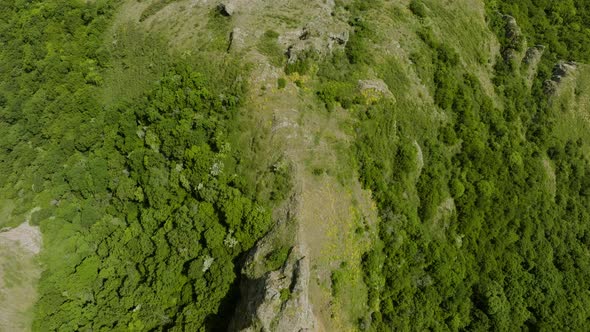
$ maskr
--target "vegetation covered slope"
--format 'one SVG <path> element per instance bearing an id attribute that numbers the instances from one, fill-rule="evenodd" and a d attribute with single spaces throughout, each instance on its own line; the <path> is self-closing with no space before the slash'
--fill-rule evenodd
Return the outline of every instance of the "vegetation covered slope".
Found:
<path id="1" fill-rule="evenodd" d="M 45 269 L 39 282 L 33 330 L 119 330 L 216 330 L 226 328 L 238 300 L 237 281 L 244 255 L 273 227 L 272 214 L 286 197 L 304 198 L 291 219 L 301 226 L 288 234 L 310 248 L 311 302 L 318 329 L 401 330 L 584 330 L 590 317 L 589 200 L 590 174 L 587 111 L 587 67 L 573 64 L 553 72 L 557 59 L 589 61 L 588 9 L 584 1 L 389 1 L 336 1 L 333 7 L 314 2 L 310 7 L 334 17 L 336 31 L 322 31 L 328 24 L 300 27 L 301 20 L 287 16 L 303 13 L 295 4 L 279 16 L 270 7 L 235 10 L 191 1 L 20 1 L 0 4 L 0 76 L 9 78 L 0 82 L 0 160 L 1 226 L 15 226 L 27 216 L 43 230 L 44 244 L 40 259 Z M 284 242 L 265 239 L 277 247 L 267 249 L 264 276 L 292 261 L 292 238 Z M 378 235 L 365 217 L 366 203 L 354 177 L 358 171 L 363 187 L 370 189 L 379 213 Z M 293 48 L 287 43 L 310 44 L 327 36 L 330 48 Z M 534 43 L 546 46 L 539 64 L 526 55 Z M 284 308 L 294 290 L 289 288 L 274 294 Z M 126 16 L 137 17 L 137 24 L 127 24 Z"/>
<path id="2" fill-rule="evenodd" d="M 529 90 L 524 76 L 519 74 L 522 58 L 513 57 L 525 47 L 511 20 L 488 7 L 488 20 L 499 37 L 502 48 L 493 70 L 494 93 L 490 96 L 482 86 L 482 79 L 468 70 L 465 64 L 470 62 L 468 49 L 457 48 L 444 33 L 432 29 L 445 12 L 458 9 L 442 8 L 437 1 L 412 1 L 407 7 L 418 20 L 417 34 L 423 44 L 412 58 L 421 81 L 426 84 L 434 102 L 426 116 L 422 116 L 423 105 L 407 97 L 412 83 L 398 79 L 404 68 L 399 57 L 384 58 L 371 43 L 383 44 L 377 24 L 394 15 L 399 19 L 412 20 L 403 7 L 383 1 L 356 4 L 355 33 L 345 55 L 332 58 L 332 71 L 325 71 L 326 87 L 342 86 L 342 78 L 353 77 L 369 67 L 392 88 L 396 101 L 377 102 L 367 107 L 354 105 L 356 100 L 345 93 L 331 95 L 321 92 L 320 96 L 351 106 L 364 120 L 359 128 L 358 157 L 364 183 L 372 189 L 381 213 L 380 237 L 382 244 L 366 257 L 367 282 L 372 289 L 370 326 L 376 330 L 459 330 L 564 329 L 581 330 L 587 325 L 590 313 L 585 309 L 590 299 L 588 292 L 588 186 L 590 178 L 588 159 L 582 152 L 582 140 L 563 139 L 555 124 L 559 116 L 549 105 L 552 97 L 546 94 L 547 68 Z M 563 54 L 548 44 L 547 59 L 555 59 Z M 572 57 L 584 55 L 575 44 L 568 48 Z M 585 7 L 572 5 L 571 10 L 583 11 Z M 588 39 L 584 33 L 575 42 Z M 558 42 L 568 46 L 568 38 Z"/>
<path id="3" fill-rule="evenodd" d="M 154 70 L 156 79 L 143 85 L 127 86 L 141 90 L 127 94 L 112 92 L 115 96 L 104 101 L 98 98 L 114 86 L 105 85 L 105 73 L 120 66 L 131 67 L 141 50 L 116 53 L 103 42 L 117 3 L 110 1 L 83 3 L 76 1 L 40 1 L 3 4 L 2 47 L 2 76 L 13 78 L 2 82 L 2 183 L 4 195 L 17 205 L 12 218 L 36 205 L 40 207 L 32 216 L 32 223 L 40 224 L 44 237 L 44 249 L 41 259 L 45 268 L 39 286 L 39 298 L 35 310 L 34 330 L 142 330 L 170 328 L 192 331 L 215 325 L 214 315 L 235 279 L 233 261 L 267 231 L 270 225 L 270 200 L 258 201 L 252 187 L 235 170 L 241 158 L 227 135 L 237 126 L 235 115 L 245 88 L 237 76 L 245 70 L 232 62 L 214 63 L 209 60 L 174 57 L 174 61 L 160 61 Z M 156 41 L 149 45 L 166 54 L 165 49 Z M 133 37 L 148 40 L 139 33 Z"/>

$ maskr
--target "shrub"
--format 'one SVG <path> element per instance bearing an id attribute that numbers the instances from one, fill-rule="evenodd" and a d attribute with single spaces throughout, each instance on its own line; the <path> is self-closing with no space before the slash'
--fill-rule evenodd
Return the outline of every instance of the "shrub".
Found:
<path id="1" fill-rule="evenodd" d="M 266 258 L 267 267 L 269 271 L 273 271 L 277 270 L 283 266 L 287 260 L 291 249 L 288 247 L 284 246 L 270 252 L 265 258 Z"/>
<path id="2" fill-rule="evenodd" d="M 348 277 L 346 272 L 347 264 L 348 263 L 344 262 L 340 264 L 339 268 L 333 271 L 331 275 L 332 291 L 333 296 L 337 297 L 342 294 L 343 288 L 344 282 L 345 284 L 345 279 Z"/>
<path id="3" fill-rule="evenodd" d="M 298 73 L 302 75 L 311 74 L 311 72 L 314 67 L 315 61 L 319 60 L 319 56 L 316 52 L 311 50 L 304 51 L 306 52 L 298 54 L 296 60 L 288 63 L 285 67 L 285 73 L 289 75 L 296 73 Z"/>
<path id="4" fill-rule="evenodd" d="M 415 15 L 421 18 L 423 18 L 427 16 L 427 9 L 423 2 L 419 0 L 412 0 L 410 3 L 409 8 L 412 12 Z"/>
<path id="5" fill-rule="evenodd" d="M 272 64 L 278 67 L 282 66 L 284 62 L 285 58 L 284 51 L 278 43 L 278 39 L 279 35 L 276 31 L 272 30 L 267 30 L 261 37 L 257 45 L 257 49 L 263 54 L 266 55 L 271 63 Z"/>

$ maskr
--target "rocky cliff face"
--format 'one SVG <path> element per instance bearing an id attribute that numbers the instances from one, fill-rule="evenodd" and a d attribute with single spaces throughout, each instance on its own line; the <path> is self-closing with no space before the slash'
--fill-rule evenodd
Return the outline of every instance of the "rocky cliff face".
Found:
<path id="1" fill-rule="evenodd" d="M 309 294 L 310 284 L 310 259 L 308 251 L 299 239 L 298 232 L 299 225 L 296 220 L 296 213 L 299 203 L 295 193 L 283 208 L 278 209 L 275 217 L 278 221 L 276 225 L 249 253 L 241 270 L 242 280 L 240 286 L 241 297 L 232 321 L 229 326 L 228 331 L 318 331 L 319 323 L 314 314 Z"/>
<path id="2" fill-rule="evenodd" d="M 236 312 L 234 319 L 229 329 L 231 331 L 317 331 L 317 324 L 309 298 L 309 281 L 310 273 L 309 258 L 305 256 L 299 247 L 292 247 L 287 259 L 279 270 L 265 272 L 261 275 L 252 275 L 245 271 L 243 276 L 245 279 L 241 285 L 242 301 Z M 253 264 L 264 259 L 261 255 L 262 247 L 258 246 L 252 253 L 247 264 Z"/>

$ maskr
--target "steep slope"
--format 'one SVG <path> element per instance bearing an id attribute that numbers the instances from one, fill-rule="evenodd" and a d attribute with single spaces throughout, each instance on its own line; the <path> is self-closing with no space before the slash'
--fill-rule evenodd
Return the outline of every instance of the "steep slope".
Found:
<path id="1" fill-rule="evenodd" d="M 590 86 L 588 85 L 590 81 L 590 69 L 587 64 L 575 63 L 568 64 L 563 62 L 554 67 L 554 73 L 553 80 L 547 83 L 548 87 L 553 94 L 551 102 L 551 106 L 554 112 L 559 115 L 556 126 L 556 135 L 564 141 L 581 139 L 584 153 L 586 159 L 590 157 L 588 130 L 587 130 L 590 125 L 590 116 L 589 112 L 590 108 Z"/>

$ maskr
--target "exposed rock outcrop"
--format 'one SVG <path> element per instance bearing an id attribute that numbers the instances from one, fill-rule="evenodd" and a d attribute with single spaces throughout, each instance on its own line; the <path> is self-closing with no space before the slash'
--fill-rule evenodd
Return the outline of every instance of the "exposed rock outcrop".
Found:
<path id="1" fill-rule="evenodd" d="M 242 49 L 246 46 L 246 42 L 245 42 L 247 35 L 245 31 L 241 29 L 236 27 L 237 28 L 234 28 L 230 34 L 230 38 L 229 42 L 228 51 L 234 49 Z"/>
<path id="2" fill-rule="evenodd" d="M 343 26 L 341 30 L 337 30 L 337 27 L 331 27 L 331 31 L 326 31 L 324 26 L 318 26 L 312 22 L 309 25 L 299 30 L 288 31 L 279 38 L 279 43 L 283 45 L 287 51 L 288 62 L 292 63 L 310 56 L 323 56 L 329 54 L 336 48 L 345 46 L 349 38 L 349 32 Z"/>
<path id="3" fill-rule="evenodd" d="M 249 256 L 243 272 L 245 279 L 241 286 L 241 290 L 243 301 L 238 308 L 228 331 L 313 331 L 316 323 L 309 298 L 308 289 L 310 272 L 309 260 L 301 251 L 300 247 L 292 247 L 286 261 L 280 269 L 273 271 L 269 271 L 260 275 L 259 264 L 264 261 L 269 247 L 264 244 L 256 247 Z"/>
<path id="4" fill-rule="evenodd" d="M 535 45 L 535 46 L 528 48 L 526 52 L 525 56 L 523 60 L 524 63 L 530 66 L 533 66 L 537 64 L 541 59 L 545 49 L 545 46 L 541 45 Z"/>
<path id="5" fill-rule="evenodd" d="M 577 66 L 576 62 L 568 61 L 559 61 L 553 68 L 552 78 L 544 82 L 544 89 L 545 93 L 550 94 L 554 94 L 557 90 L 558 87 L 562 80 L 576 70 Z"/>
<path id="6" fill-rule="evenodd" d="M 349 39 L 349 32 L 347 31 L 342 31 L 344 32 L 336 33 L 330 33 L 328 34 L 329 38 L 329 48 L 332 49 L 335 45 L 344 46 L 345 46 Z"/>
<path id="7" fill-rule="evenodd" d="M 516 19 L 509 15 L 502 15 L 505 22 L 506 37 L 508 40 L 508 44 L 503 53 L 504 60 L 508 62 L 512 61 L 512 62 L 516 61 L 519 66 L 521 61 L 523 57 L 522 53 L 526 45 L 526 40 L 523 35 L 521 30 L 517 23 Z"/>
<path id="8" fill-rule="evenodd" d="M 522 34 L 520 27 L 519 27 L 515 18 L 509 15 L 503 15 L 503 19 L 505 20 L 506 24 L 506 36 L 511 39 L 516 39 L 521 38 Z"/>
<path id="9" fill-rule="evenodd" d="M 275 215 L 277 222 L 276 226 L 250 251 L 245 261 L 241 272 L 242 278 L 240 286 L 241 298 L 228 330 L 233 331 L 295 332 L 316 331 L 317 323 L 309 297 L 310 271 L 310 259 L 307 251 L 297 235 L 293 236 L 297 231 L 298 226 L 294 219 L 299 204 L 297 192 L 291 198 Z M 284 255 L 275 253 L 283 251 Z"/>
<path id="10" fill-rule="evenodd" d="M 290 64 L 313 54 L 322 55 L 329 54 L 333 49 L 345 46 L 349 38 L 349 26 L 346 21 L 333 17 L 335 3 L 331 0 L 309 2 L 301 6 L 287 0 L 278 0 L 271 2 L 260 0 L 225 0 L 218 4 L 218 10 L 222 15 L 235 17 L 235 28 L 231 36 L 231 50 L 240 51 L 256 44 L 261 35 L 268 30 L 276 31 L 280 36 L 277 42 L 287 55 Z M 286 27 L 276 23 L 292 11 L 303 12 L 301 7 L 306 7 L 303 11 L 306 15 L 296 16 Z M 267 15 L 268 21 L 257 21 L 262 12 Z"/>
<path id="11" fill-rule="evenodd" d="M 571 61 L 566 62 L 562 61 L 561 61 L 556 64 L 556 65 L 553 70 L 553 73 L 552 80 L 558 82 L 564 77 L 576 69 L 576 63 Z"/>
<path id="12" fill-rule="evenodd" d="M 545 48 L 543 45 L 537 45 L 528 48 L 522 61 L 523 65 L 524 73 L 528 87 L 531 87 L 535 76 L 537 72 L 538 66 L 542 58 Z"/>
<path id="13" fill-rule="evenodd" d="M 394 97 L 390 90 L 388 86 L 383 80 L 379 79 L 370 79 L 366 80 L 358 80 L 358 88 L 361 93 L 367 98 L 376 98 L 378 99 L 383 97 L 386 98 L 392 98 Z"/>
<path id="14" fill-rule="evenodd" d="M 223 15 L 228 16 L 233 16 L 237 9 L 248 2 L 247 0 L 226 0 L 218 5 L 218 8 Z"/>

